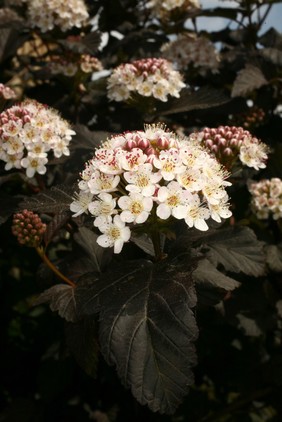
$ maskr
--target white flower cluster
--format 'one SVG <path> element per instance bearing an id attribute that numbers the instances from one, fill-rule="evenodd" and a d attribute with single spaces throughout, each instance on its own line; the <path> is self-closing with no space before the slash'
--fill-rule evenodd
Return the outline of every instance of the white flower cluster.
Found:
<path id="1" fill-rule="evenodd" d="M 219 62 L 219 55 L 211 41 L 207 38 L 202 36 L 197 37 L 195 34 L 180 34 L 176 39 L 162 46 L 161 50 L 164 57 L 177 65 L 178 69 L 187 69 L 188 65 L 191 64 L 198 69 L 200 74 L 205 75 L 208 69 L 214 73 L 218 72 Z"/>
<path id="2" fill-rule="evenodd" d="M 149 8 L 153 8 L 154 9 L 159 13 L 163 11 L 171 11 L 178 8 L 182 8 L 184 10 L 195 9 L 200 7 L 199 2 L 198 0 L 151 0 L 145 5 Z"/>
<path id="3" fill-rule="evenodd" d="M 282 217 L 282 180 L 279 178 L 272 178 L 270 179 L 264 179 L 258 182 L 251 182 L 248 184 L 248 188 L 252 196 L 251 206 L 253 211 L 256 215 L 258 219 L 267 219 L 271 214 L 274 220 L 276 220 Z"/>
<path id="4" fill-rule="evenodd" d="M 64 32 L 74 27 L 80 28 L 87 23 L 89 16 L 84 0 L 67 0 L 69 1 L 61 0 L 27 0 L 28 10 L 28 17 L 30 24 L 34 27 L 38 27 L 42 32 L 46 32 L 55 28 L 58 27 Z"/>
<path id="5" fill-rule="evenodd" d="M 142 96 L 149 97 L 153 97 L 164 102 L 168 100 L 168 95 L 179 98 L 180 91 L 185 85 L 179 72 L 175 70 L 170 62 L 164 59 L 158 58 L 147 58 L 138 60 L 131 63 L 122 64 L 115 68 L 108 80 L 108 97 L 110 100 L 121 101 L 127 100 L 133 92 Z"/>
<path id="6" fill-rule="evenodd" d="M 59 158 L 63 155 L 67 156 L 70 154 L 68 146 L 71 139 L 75 133 L 66 121 L 62 119 L 56 111 L 33 100 L 25 100 L 25 101 L 6 110 L 0 114 L 0 159 L 5 162 L 5 170 L 25 168 L 27 176 L 31 178 L 35 173 L 46 174 L 46 165 L 48 161 L 48 152 L 53 151 L 55 157 Z"/>
<path id="7" fill-rule="evenodd" d="M 96 58 L 96 57 L 84 54 L 79 57 L 79 59 L 67 60 L 66 58 L 57 57 L 53 57 L 51 62 L 47 64 L 53 75 L 61 74 L 68 77 L 72 77 L 79 71 L 89 74 L 95 72 L 103 70 L 103 66 L 99 59 Z"/>
<path id="8" fill-rule="evenodd" d="M 16 97 L 16 94 L 14 90 L 9 87 L 4 85 L 5 84 L 0 83 L 0 98 L 2 98 L 6 100 L 13 99 L 17 98 Z"/>
<path id="9" fill-rule="evenodd" d="M 257 170 L 265 168 L 269 150 L 266 144 L 265 144 L 255 137 L 248 131 L 241 127 L 231 126 L 220 126 L 216 128 L 210 128 L 206 127 L 196 135 L 201 144 L 211 150 L 211 151 L 217 158 L 220 162 L 229 168 L 239 159 L 242 164 Z"/>
<path id="10" fill-rule="evenodd" d="M 217 161 L 204 149 L 197 143 L 191 142 L 185 137 L 178 137 L 174 133 L 167 131 L 163 125 L 146 125 L 144 131 L 130 132 L 115 136 L 102 143 L 101 147 L 96 149 L 94 157 L 86 164 L 85 169 L 81 174 L 81 179 L 78 185 L 80 190 L 70 207 L 75 217 L 83 213 L 90 213 L 94 218 L 94 226 L 98 228 L 102 234 L 96 241 L 103 247 L 114 247 L 114 253 L 120 253 L 124 243 L 130 239 L 131 232 L 137 224 L 155 225 L 162 220 L 167 220 L 172 217 L 178 220 L 184 219 L 187 225 L 203 231 L 209 229 L 206 220 L 210 218 L 218 222 L 231 216 L 228 201 L 228 197 L 225 188 L 231 184 L 225 180 L 228 175 Z"/>

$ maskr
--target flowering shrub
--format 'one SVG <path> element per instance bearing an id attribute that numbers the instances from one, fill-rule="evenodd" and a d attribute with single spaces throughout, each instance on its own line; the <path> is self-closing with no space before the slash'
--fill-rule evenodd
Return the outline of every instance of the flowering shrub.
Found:
<path id="1" fill-rule="evenodd" d="M 282 96 L 282 39 L 278 29 L 268 27 L 278 14 L 281 1 L 238 0 L 234 2 L 183 0 L 3 0 L 0 6 L 0 169 L 1 360 L 0 420 L 21 422 L 21 417 L 29 421 L 180 422 L 269 422 L 281 420 L 282 270 L 281 170 Z"/>
<path id="2" fill-rule="evenodd" d="M 119 65 L 108 79 L 108 98 L 111 100 L 120 101 L 124 101 L 128 99 L 133 92 L 145 97 L 153 97 L 161 101 L 166 102 L 169 95 L 178 98 L 181 90 L 185 85 L 179 72 L 174 71 L 171 63 L 164 59 L 150 58 L 133 61 L 134 62 Z"/>
<path id="3" fill-rule="evenodd" d="M 26 169 L 26 175 L 31 178 L 37 173 L 42 174 L 46 173 L 46 165 L 48 162 L 48 152 L 53 151 L 55 157 L 59 158 L 63 155 L 69 156 L 69 143 L 72 137 L 75 133 L 70 127 L 68 123 L 59 116 L 56 111 L 32 100 L 27 100 L 17 105 L 13 106 L 0 114 L 0 157 L 5 163 L 5 170 L 9 170 L 13 168 L 22 168 Z"/>

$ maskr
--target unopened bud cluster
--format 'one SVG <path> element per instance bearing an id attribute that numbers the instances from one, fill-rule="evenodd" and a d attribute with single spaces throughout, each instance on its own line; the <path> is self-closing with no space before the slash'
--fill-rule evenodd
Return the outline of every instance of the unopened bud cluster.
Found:
<path id="1" fill-rule="evenodd" d="M 46 174 L 46 165 L 48 161 L 48 152 L 51 150 L 57 159 L 63 155 L 69 156 L 70 152 L 68 147 L 72 137 L 75 133 L 66 121 L 62 119 L 56 111 L 33 100 L 27 100 L 6 110 L 0 114 L 0 159 L 5 162 L 5 170 L 9 170 L 13 168 L 25 168 L 27 177 L 33 177 L 35 173 Z"/>
<path id="2" fill-rule="evenodd" d="M 43 235 L 46 230 L 46 224 L 43 223 L 39 216 L 31 211 L 25 209 L 21 212 L 14 214 L 13 218 L 12 227 L 12 232 L 17 238 L 19 243 L 31 247 L 37 247 L 41 242 Z"/>
<path id="3" fill-rule="evenodd" d="M 228 168 L 232 167 L 239 158 L 242 164 L 255 169 L 258 170 L 266 167 L 266 163 L 268 150 L 267 146 L 255 137 L 248 131 L 241 127 L 231 126 L 220 126 L 217 128 L 204 128 L 198 135 L 202 145 L 206 147 L 215 155 L 218 160 Z"/>
<path id="4" fill-rule="evenodd" d="M 248 189 L 252 196 L 251 205 L 252 210 L 256 215 L 258 219 L 267 219 L 270 215 L 275 220 L 276 220 L 282 217 L 282 180 L 279 178 L 273 178 L 269 179 L 264 179 L 258 182 L 250 182 L 248 185 Z"/>
<path id="5" fill-rule="evenodd" d="M 68 77 L 72 77 L 77 74 L 78 71 L 82 71 L 84 73 L 89 74 L 94 72 L 101 71 L 103 68 L 102 64 L 99 59 L 93 56 L 87 55 L 83 55 L 78 58 L 80 59 L 70 58 L 70 59 L 58 57 L 53 59 L 48 65 L 50 69 L 52 74 L 56 75 L 57 74 L 61 74 Z"/>
<path id="6" fill-rule="evenodd" d="M 3 98 L 5 100 L 14 99 L 16 98 L 16 94 L 14 90 L 9 87 L 4 85 L 5 84 L 0 83 L 0 99 Z"/>
<path id="7" fill-rule="evenodd" d="M 108 80 L 108 97 L 110 100 L 121 101 L 125 101 L 134 93 L 146 97 L 153 97 L 164 102 L 168 101 L 168 96 L 179 97 L 179 92 L 185 85 L 179 72 L 173 69 L 172 63 L 164 59 L 158 58 L 147 58 L 138 60 L 131 63 L 122 64 L 115 68 Z"/>
<path id="8" fill-rule="evenodd" d="M 263 109 L 255 106 L 250 108 L 247 112 L 237 114 L 237 115 L 233 117 L 232 122 L 238 126 L 242 126 L 246 129 L 256 128 L 264 122 L 266 115 Z"/>
<path id="9" fill-rule="evenodd" d="M 197 143 L 168 131 L 161 125 L 146 125 L 144 131 L 128 132 L 115 136 L 102 143 L 101 147 L 96 149 L 94 157 L 86 164 L 85 169 L 81 174 L 81 180 L 78 185 L 80 190 L 70 207 L 75 216 L 89 212 L 94 218 L 94 226 L 98 228 L 102 234 L 97 240 L 98 244 L 103 247 L 114 247 L 114 253 L 120 253 L 124 242 L 130 239 L 131 231 L 137 225 L 146 223 L 144 230 L 151 224 L 155 227 L 163 220 L 184 220 L 188 227 L 193 227 L 203 231 L 208 230 L 207 220 L 211 218 L 220 223 L 222 218 L 227 218 L 231 216 L 226 189 L 231 183 L 226 180 L 228 174 L 211 154 Z"/>
<path id="10" fill-rule="evenodd" d="M 197 69 L 200 74 L 205 75 L 208 70 L 214 73 L 218 72 L 219 62 L 219 55 L 211 41 L 207 38 L 202 36 L 197 37 L 195 34 L 181 34 L 174 40 L 163 45 L 161 49 L 163 56 L 167 59 L 176 64 L 178 69 L 181 70 L 187 69 L 190 64 Z"/>
<path id="11" fill-rule="evenodd" d="M 40 28 L 41 32 L 47 32 L 57 27 L 64 32 L 74 27 L 80 28 L 87 23 L 89 16 L 84 0 L 27 0 L 28 14 L 28 18 L 31 26 Z"/>

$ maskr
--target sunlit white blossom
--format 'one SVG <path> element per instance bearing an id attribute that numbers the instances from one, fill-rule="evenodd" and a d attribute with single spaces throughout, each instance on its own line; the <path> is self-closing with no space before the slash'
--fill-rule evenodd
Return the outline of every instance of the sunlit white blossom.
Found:
<path id="1" fill-rule="evenodd" d="M 126 227 L 124 222 L 121 220 L 120 216 L 116 215 L 113 220 L 113 222 L 105 223 L 98 228 L 103 234 L 97 238 L 97 242 L 100 246 L 105 247 L 114 247 L 114 253 L 119 254 L 123 248 L 123 244 L 129 240 L 131 233 L 129 227 Z"/>

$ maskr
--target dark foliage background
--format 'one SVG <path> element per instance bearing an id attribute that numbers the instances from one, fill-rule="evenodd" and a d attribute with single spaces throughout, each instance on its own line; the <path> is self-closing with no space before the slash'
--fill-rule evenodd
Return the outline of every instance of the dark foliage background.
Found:
<path id="1" fill-rule="evenodd" d="M 280 222 L 258 220 L 250 211 L 250 195 L 246 186 L 246 178 L 282 177 L 282 154 L 281 141 L 282 125 L 281 108 L 282 36 L 274 27 L 263 33 L 262 28 L 267 11 L 278 1 L 266 1 L 263 10 L 259 1 L 241 0 L 235 8 L 226 8 L 223 0 L 220 8 L 204 9 L 164 22 L 152 18 L 141 0 L 89 0 L 87 4 L 90 16 L 98 16 L 98 28 L 86 27 L 83 38 L 69 39 L 67 35 L 79 35 L 77 28 L 66 33 L 56 30 L 44 34 L 30 28 L 25 21 L 0 21 L 0 82 L 10 82 L 18 89 L 20 98 L 29 97 L 54 107 L 73 124 L 76 134 L 71 146 L 71 156 L 53 162 L 41 181 L 45 188 L 29 181 L 19 171 L 5 172 L 1 161 L 0 232 L 1 300 L 0 422 L 70 422 L 95 420 L 99 422 L 167 421 L 174 422 L 251 422 L 280 421 L 282 417 L 281 389 L 282 385 L 282 258 Z M 155 267 L 150 261 L 144 245 L 126 245 L 122 254 L 113 261 L 110 253 L 97 250 L 95 235 L 87 218 L 71 219 L 69 207 L 79 173 L 99 142 L 111 134 L 131 130 L 143 129 L 144 123 L 163 122 L 171 129 L 181 128 L 187 134 L 206 126 L 243 125 L 250 110 L 249 100 L 264 113 L 263 119 L 252 123 L 248 130 L 272 148 L 267 168 L 259 173 L 249 170 L 239 176 L 229 191 L 233 208 L 232 220 L 203 234 L 192 229 L 182 236 L 182 227 L 176 227 L 177 239 L 167 241 L 168 261 Z M 151 306 L 154 321 L 154 294 L 173 299 L 169 282 L 171 276 L 189 291 L 190 309 L 196 305 L 195 286 L 198 302 L 185 327 L 185 333 L 199 331 L 196 345 L 198 364 L 193 368 L 195 381 L 174 414 L 168 415 L 153 412 L 136 401 L 129 390 L 121 385 L 135 382 L 126 378 L 120 351 L 108 350 L 107 338 L 113 318 L 127 296 L 140 293 L 134 307 Z M 185 70 L 185 81 L 189 87 L 184 89 L 179 99 L 171 99 L 166 103 L 157 102 L 150 112 L 136 103 L 128 104 L 107 101 L 106 93 L 106 77 L 84 81 L 85 90 L 81 90 L 78 82 L 63 76 L 52 77 L 46 67 L 47 54 L 42 45 L 54 43 L 58 55 L 88 53 L 100 58 L 105 69 L 110 69 L 123 62 L 145 57 L 159 56 L 160 46 L 169 39 L 169 35 L 187 31 L 184 24 L 188 19 L 197 31 L 197 16 L 223 17 L 236 24 L 236 30 L 228 24 L 224 30 L 202 33 L 221 48 L 221 62 L 218 73 L 201 74 L 192 66 Z M 80 283 L 73 300 L 68 286 L 57 285 L 57 280 L 32 248 L 21 247 L 11 233 L 12 214 L 20 208 L 28 208 L 45 216 L 48 226 L 45 238 L 50 258 L 65 275 Z M 172 360 L 187 370 L 195 361 L 193 341 L 183 345 L 187 357 L 178 362 L 164 340 L 159 342 Z M 134 272 L 135 282 L 132 292 L 128 286 L 127 273 Z M 34 54 L 34 39 L 40 36 L 42 51 Z M 125 280 L 121 290 L 111 288 L 119 276 Z M 184 336 L 178 326 L 172 332 L 176 342 Z M 108 42 L 103 49 L 99 49 L 102 35 L 108 34 Z M 135 359 L 141 362 L 143 337 Z M 166 327 L 173 323 L 164 318 L 156 322 Z M 25 5 L 15 8 L 19 16 L 24 16 Z M 141 293 L 145 284 L 150 299 Z M 176 315 L 182 315 L 183 309 L 175 306 Z M 189 371 L 185 375 L 190 385 L 192 376 Z M 120 320 L 115 329 L 125 329 Z M 92 300 L 85 307 L 85 295 Z M 0 3 L 0 7 L 7 7 L 9 2 Z M 114 30 L 123 35 L 117 39 Z M 119 377 L 115 367 L 107 364 L 117 364 Z"/>

